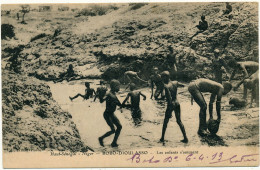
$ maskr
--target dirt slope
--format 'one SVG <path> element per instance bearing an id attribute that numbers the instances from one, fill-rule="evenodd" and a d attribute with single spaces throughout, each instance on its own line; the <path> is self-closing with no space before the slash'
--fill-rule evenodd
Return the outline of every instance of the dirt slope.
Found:
<path id="1" fill-rule="evenodd" d="M 69 150 L 74 152 L 84 150 L 85 146 L 81 139 L 75 124 L 71 119 L 72 116 L 67 112 L 64 112 L 52 97 L 52 94 L 49 87 L 45 84 L 34 78 L 28 78 L 27 76 L 23 76 L 11 73 L 7 71 L 2 71 L 2 112 L 3 124 L 2 122 L 3 130 L 3 150 L 11 152 L 14 151 L 31 151 L 54 150 L 61 150 L 59 151 Z"/>
<path id="2" fill-rule="evenodd" d="M 110 11 L 104 15 L 100 16 L 87 16 L 73 17 L 77 14 L 70 11 L 56 12 L 47 12 L 43 13 L 35 12 L 29 13 L 27 17 L 28 18 L 27 25 L 17 24 L 15 20 L 8 19 L 8 20 L 3 19 L 2 23 L 13 23 L 18 40 L 15 42 L 22 41 L 26 45 L 21 53 L 21 57 L 24 71 L 41 79 L 50 80 L 56 79 L 61 73 L 65 71 L 69 64 L 73 64 L 78 75 L 85 77 L 98 77 L 102 76 L 107 79 L 116 78 L 120 79 L 124 71 L 128 69 L 141 69 L 143 73 L 142 77 L 147 79 L 152 65 L 156 65 L 162 70 L 164 70 L 166 54 L 168 53 L 167 46 L 172 46 L 177 59 L 177 65 L 181 79 L 186 80 L 194 79 L 196 77 L 212 77 L 210 65 L 213 51 L 216 49 L 220 50 L 227 62 L 233 58 L 240 60 L 258 60 L 258 32 L 257 3 L 231 3 L 233 10 L 230 15 L 222 15 L 226 3 L 153 3 L 144 5 L 137 9 L 133 10 L 129 4 L 118 4 L 118 9 Z M 208 30 L 199 34 L 191 39 L 191 36 L 197 32 L 195 25 L 198 24 L 201 15 L 205 15 L 209 25 Z M 30 42 L 30 39 L 41 34 L 46 34 L 43 37 Z M 3 53 L 3 58 L 9 58 L 8 54 Z M 22 38 L 21 34 L 27 36 Z"/>

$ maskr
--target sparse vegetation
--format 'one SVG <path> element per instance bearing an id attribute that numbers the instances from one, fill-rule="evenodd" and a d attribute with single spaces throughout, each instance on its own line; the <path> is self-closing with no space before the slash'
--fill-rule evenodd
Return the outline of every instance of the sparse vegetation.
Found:
<path id="1" fill-rule="evenodd" d="M 136 10 L 146 5 L 148 5 L 148 3 L 130 3 L 129 6 L 130 6 L 130 10 Z"/>
<path id="2" fill-rule="evenodd" d="M 23 5 L 21 6 L 22 10 L 21 8 L 20 12 L 23 13 L 22 20 L 21 24 L 22 22 L 22 24 L 26 24 L 25 19 L 24 21 L 25 14 L 30 12 L 30 6 L 28 5 Z"/>
<path id="3" fill-rule="evenodd" d="M 115 5 L 106 5 L 108 6 L 100 5 L 93 5 L 87 8 L 82 9 L 79 13 L 78 11 L 77 17 L 82 16 L 99 16 L 104 15 L 111 11 L 112 10 L 116 10 L 119 8 Z"/>

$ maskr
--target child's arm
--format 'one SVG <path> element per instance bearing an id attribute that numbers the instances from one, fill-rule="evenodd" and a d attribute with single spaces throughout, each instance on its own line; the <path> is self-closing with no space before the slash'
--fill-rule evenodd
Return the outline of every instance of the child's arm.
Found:
<path id="1" fill-rule="evenodd" d="M 231 74 L 230 79 L 229 77 L 229 82 L 233 79 L 237 71 L 237 68 L 235 68 Z"/>
<path id="2" fill-rule="evenodd" d="M 102 103 L 109 97 L 109 93 L 107 94 L 102 98 L 100 98 L 100 103 Z"/>
<path id="3" fill-rule="evenodd" d="M 116 103 L 119 107 L 120 106 L 121 109 L 122 105 L 120 101 L 119 102 L 118 98 L 115 99 L 117 100 Z"/>
<path id="4" fill-rule="evenodd" d="M 129 88 L 130 87 L 130 83 L 126 86 L 125 90 Z"/>
<path id="5" fill-rule="evenodd" d="M 94 101 L 93 99 L 94 103 L 98 95 L 98 88 L 95 94 Z"/>
<path id="6" fill-rule="evenodd" d="M 146 100 L 146 96 L 140 92 L 139 93 L 143 98 L 143 100 Z"/>
<path id="7" fill-rule="evenodd" d="M 257 98 L 256 93 L 257 95 L 256 90 L 256 86 L 254 83 L 253 87 L 254 86 L 251 92 L 251 98 L 250 107 L 252 107 L 253 101 L 256 96 Z"/>
<path id="8" fill-rule="evenodd" d="M 220 123 L 221 119 L 221 100 L 223 92 L 223 89 L 220 89 L 217 95 L 216 107 L 217 117 L 218 117 L 217 119 Z"/>
<path id="9" fill-rule="evenodd" d="M 193 105 L 193 96 L 191 94 L 191 105 Z"/>
<path id="10" fill-rule="evenodd" d="M 153 97 L 153 92 L 154 84 L 152 78 L 151 80 L 151 95 L 150 99 L 154 98 Z"/>
<path id="11" fill-rule="evenodd" d="M 211 94 L 209 105 L 209 111 L 210 119 L 213 119 L 213 104 L 215 100 L 216 96 L 215 94 Z"/>
<path id="12" fill-rule="evenodd" d="M 122 104 L 122 108 L 124 106 L 126 102 L 129 98 L 130 97 L 130 93 L 129 92 Z"/>
<path id="13" fill-rule="evenodd" d="M 240 86 L 240 85 L 244 83 L 244 82 L 247 78 L 248 77 L 244 77 L 233 89 L 234 91 L 238 91 L 237 90 Z"/>
<path id="14" fill-rule="evenodd" d="M 244 73 L 244 77 L 248 78 L 249 76 L 247 71 L 244 65 L 242 63 L 241 67 Z"/>

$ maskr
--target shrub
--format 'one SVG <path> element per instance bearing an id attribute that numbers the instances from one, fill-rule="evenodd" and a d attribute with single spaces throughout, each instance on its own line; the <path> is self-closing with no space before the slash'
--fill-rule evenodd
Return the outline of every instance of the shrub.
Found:
<path id="1" fill-rule="evenodd" d="M 9 24 L 2 24 L 1 27 L 1 39 L 5 39 L 8 38 L 6 37 L 11 38 L 15 37 L 14 28 L 15 27 Z"/>

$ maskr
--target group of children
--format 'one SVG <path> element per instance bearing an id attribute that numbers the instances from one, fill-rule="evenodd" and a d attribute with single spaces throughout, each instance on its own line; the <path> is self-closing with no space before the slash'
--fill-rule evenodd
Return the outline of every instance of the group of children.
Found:
<path id="1" fill-rule="evenodd" d="M 86 87 L 86 94 L 84 95 L 78 94 L 74 97 L 70 97 L 71 101 L 75 98 L 80 96 L 87 100 L 95 94 L 95 101 L 98 96 L 100 103 L 106 102 L 106 107 L 105 111 L 103 115 L 106 122 L 111 129 L 99 138 L 99 142 L 101 146 L 104 146 L 103 140 L 107 137 L 115 133 L 113 141 L 111 144 L 112 147 L 118 147 L 117 140 L 120 134 L 122 127 L 120 122 L 114 113 L 117 106 L 121 107 L 127 107 L 126 102 L 130 97 L 131 103 L 130 107 L 132 112 L 133 119 L 141 119 L 140 100 L 141 95 L 145 101 L 147 97 L 142 93 L 136 89 L 135 83 L 130 83 L 130 91 L 127 95 L 125 99 L 122 103 L 117 98 L 116 94 L 120 89 L 120 82 L 117 80 L 111 80 L 110 85 L 111 90 L 107 92 L 107 89 L 104 85 L 103 81 L 101 81 L 100 86 L 96 92 L 90 87 L 89 83 L 85 83 Z M 224 83 L 223 85 L 214 81 L 207 79 L 198 79 L 190 83 L 188 89 L 192 97 L 195 101 L 200 107 L 200 118 L 198 134 L 203 136 L 207 134 L 206 113 L 207 105 L 203 96 L 201 92 L 210 92 L 211 94 L 209 107 L 210 119 L 213 119 L 212 113 L 213 105 L 215 98 L 217 98 L 216 105 L 218 119 L 219 123 L 221 119 L 220 109 L 221 97 L 226 94 L 232 89 L 232 85 L 229 83 Z M 184 85 L 176 81 L 170 81 L 170 73 L 167 71 L 163 71 L 162 73 L 157 75 L 162 84 L 158 87 L 162 89 L 157 89 L 158 93 L 154 94 L 157 96 L 161 94 L 163 99 L 166 98 L 167 106 L 165 116 L 162 129 L 162 133 L 160 141 L 164 142 L 165 134 L 169 120 L 172 116 L 172 113 L 174 110 L 177 123 L 180 128 L 184 138 L 181 142 L 187 143 L 188 141 L 184 126 L 181 120 L 181 114 L 180 105 L 177 98 L 177 87 L 183 87 Z M 158 68 L 154 68 L 154 73 L 157 73 Z"/>
<path id="2" fill-rule="evenodd" d="M 94 102 L 98 97 L 101 103 L 106 102 L 106 108 L 103 115 L 106 122 L 111 129 L 98 139 L 101 146 L 104 146 L 103 140 L 107 137 L 115 133 L 113 141 L 111 144 L 112 147 L 118 147 L 117 140 L 120 134 L 122 127 L 120 122 L 114 113 L 117 106 L 121 107 L 130 107 L 133 119 L 137 126 L 141 121 L 140 98 L 141 95 L 145 101 L 147 97 L 140 91 L 136 90 L 136 86 L 133 82 L 133 78 L 129 75 L 129 82 L 128 87 L 130 87 L 130 91 L 122 103 L 118 100 L 116 94 L 120 89 L 120 82 L 117 80 L 111 80 L 110 85 L 111 91 L 106 91 L 108 90 L 103 81 L 100 81 L 100 87 L 98 87 L 96 92 L 91 88 L 88 82 L 85 83 L 86 89 L 85 95 L 79 94 L 69 98 L 72 100 L 80 96 L 86 100 L 95 95 Z M 218 125 L 221 121 L 221 99 L 223 95 L 225 95 L 231 91 L 232 87 L 230 82 L 219 83 L 219 82 L 207 79 L 200 78 L 189 83 L 188 90 L 191 95 L 191 104 L 193 104 L 193 99 L 200 106 L 199 119 L 199 126 L 198 133 L 200 136 L 204 136 L 208 134 L 207 129 L 206 116 L 207 104 L 202 94 L 203 92 L 207 92 L 211 93 L 209 104 L 209 119 L 213 121 L 213 105 L 216 99 L 216 107 L 217 119 Z M 151 78 L 151 92 L 152 90 L 151 98 L 160 99 L 166 99 L 167 104 L 160 142 L 164 142 L 165 134 L 169 120 L 172 116 L 172 112 L 174 111 L 177 123 L 179 126 L 183 135 L 183 140 L 180 141 L 187 144 L 188 140 L 184 126 L 181 120 L 181 112 L 180 105 L 177 98 L 177 91 L 178 87 L 183 87 L 185 86 L 177 81 L 171 81 L 169 71 L 163 71 L 160 75 L 158 72 L 158 68 L 154 66 Z M 247 89 L 252 89 L 252 100 L 256 97 L 253 93 L 255 93 L 259 86 L 258 71 L 249 76 L 247 72 L 247 67 L 258 67 L 258 63 L 246 62 L 238 62 L 229 80 L 233 78 L 235 73 L 240 66 L 245 75 L 244 79 L 234 88 L 238 88 L 240 84 L 244 83 L 244 98 L 246 98 L 246 94 Z M 132 103 L 128 106 L 126 103 L 130 97 Z M 133 73 L 133 77 L 138 77 L 136 80 L 140 80 L 138 75 Z M 154 84 L 156 87 L 155 93 L 153 95 Z M 143 80 L 142 80 L 142 83 L 149 83 Z M 128 74 L 133 72 L 127 72 Z"/>
<path id="3" fill-rule="evenodd" d="M 221 100 L 222 96 L 230 92 L 232 88 L 231 81 L 234 77 L 237 71 L 242 70 L 244 76 L 240 82 L 234 87 L 234 92 L 242 84 L 244 84 L 244 93 L 243 98 L 247 99 L 247 91 L 249 88 L 252 92 L 251 99 L 251 106 L 254 100 L 258 106 L 258 94 L 259 88 L 258 67 L 258 63 L 253 61 L 235 62 L 232 64 L 234 68 L 233 72 L 232 72 L 228 82 L 222 82 L 222 67 L 225 66 L 223 61 L 219 57 L 219 51 L 214 51 L 215 58 L 213 62 L 214 72 L 215 76 L 213 80 L 202 78 L 191 81 L 188 86 L 188 90 L 191 95 L 191 104 L 193 104 L 193 99 L 200 106 L 199 119 L 199 124 L 198 133 L 200 136 L 204 136 L 208 134 L 207 130 L 208 128 L 206 120 L 207 104 L 202 94 L 204 92 L 211 93 L 208 110 L 209 110 L 209 120 L 213 120 L 213 105 L 216 100 L 216 107 L 217 119 L 215 121 L 219 125 L 221 121 Z M 124 75 L 126 83 L 128 80 L 128 84 L 126 88 L 130 87 L 130 91 L 122 103 L 118 100 L 116 94 L 120 89 L 120 82 L 117 80 L 110 80 L 110 86 L 111 90 L 109 92 L 105 85 L 104 81 L 100 81 L 100 87 L 98 87 L 96 93 L 94 89 L 90 88 L 90 83 L 85 82 L 86 90 L 85 95 L 80 94 L 80 93 L 73 97 L 70 97 L 71 101 L 77 97 L 81 97 L 87 100 L 95 95 L 94 102 L 98 97 L 101 104 L 106 100 L 106 108 L 103 115 L 106 122 L 110 128 L 110 131 L 106 132 L 103 136 L 99 137 L 99 142 L 101 146 L 104 146 L 103 141 L 105 138 L 115 133 L 114 139 L 111 145 L 113 147 L 118 147 L 117 140 L 120 134 L 122 127 L 120 122 L 114 113 L 117 106 L 122 107 L 130 108 L 131 110 L 132 117 L 136 125 L 140 125 L 142 113 L 140 107 L 140 97 L 142 96 L 145 101 L 146 97 L 143 93 L 136 89 L 136 84 L 133 82 L 139 82 L 142 84 L 149 84 L 148 81 L 143 80 L 138 76 L 138 72 L 130 71 L 126 71 Z M 177 91 L 178 87 L 183 87 L 185 86 L 177 81 L 176 80 L 177 69 L 174 61 L 173 66 L 169 67 L 169 71 L 164 71 L 160 74 L 158 68 L 154 67 L 152 70 L 150 79 L 151 91 L 151 100 L 153 97 L 157 100 L 166 100 L 167 104 L 160 142 L 164 142 L 165 134 L 169 120 L 172 116 L 172 112 L 174 111 L 177 123 L 179 126 L 183 135 L 183 140 L 180 141 L 187 144 L 188 140 L 184 126 L 181 120 L 181 112 L 180 105 L 177 98 Z M 126 104 L 126 103 L 130 97 L 131 104 Z M 154 86 L 156 87 L 155 92 L 154 91 Z M 251 72 L 251 75 L 247 72 Z"/>

